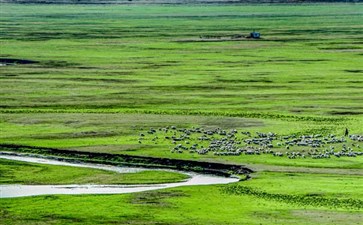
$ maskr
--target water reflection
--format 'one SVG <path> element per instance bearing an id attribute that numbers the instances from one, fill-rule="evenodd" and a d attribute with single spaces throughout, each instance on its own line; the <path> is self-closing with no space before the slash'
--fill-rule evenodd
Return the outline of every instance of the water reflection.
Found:
<path id="1" fill-rule="evenodd" d="M 229 183 L 236 182 L 240 179 L 222 177 L 211 175 L 200 174 L 189 172 L 184 172 L 173 170 L 166 170 L 186 174 L 190 176 L 188 180 L 176 183 L 155 184 L 149 185 L 94 185 L 90 184 L 76 185 L 78 184 L 70 185 L 20 185 L 16 184 L 6 185 L 0 185 L 0 198 L 7 198 L 29 196 L 55 194 L 114 194 L 129 193 L 147 191 L 173 187 L 196 185 L 226 184 Z M 159 169 L 140 168 L 130 167 L 122 167 L 98 164 L 82 163 L 77 163 L 60 161 L 53 159 L 48 159 L 17 155 L 9 155 L 3 152 L 0 152 L 0 158 L 19 161 L 52 165 L 72 166 L 77 167 L 92 168 L 118 172 L 121 173 L 133 173 L 148 170 L 161 170 Z"/>

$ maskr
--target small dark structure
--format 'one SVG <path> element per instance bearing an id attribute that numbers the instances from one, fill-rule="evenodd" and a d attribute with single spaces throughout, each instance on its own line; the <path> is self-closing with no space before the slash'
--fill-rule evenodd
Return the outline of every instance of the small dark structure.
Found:
<path id="1" fill-rule="evenodd" d="M 253 38 L 258 39 L 260 38 L 260 33 L 258 32 L 253 31 L 252 33 L 251 31 L 249 38 Z"/>

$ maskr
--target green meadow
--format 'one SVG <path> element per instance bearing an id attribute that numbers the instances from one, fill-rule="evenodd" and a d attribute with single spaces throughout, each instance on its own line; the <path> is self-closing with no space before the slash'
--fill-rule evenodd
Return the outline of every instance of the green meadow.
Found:
<path id="1" fill-rule="evenodd" d="M 249 4 L 115 5 L 74 5 L 9 4 L 1 3 L 0 11 L 0 143 L 92 152 L 241 164 L 253 169 L 252 179 L 235 184 L 181 187 L 140 193 L 115 195 L 45 196 L 0 199 L 0 224 L 330 224 L 362 224 L 363 156 L 319 159 L 305 158 L 291 159 L 269 155 L 216 156 L 212 154 L 200 155 L 196 153 L 171 153 L 172 144 L 159 134 L 157 143 L 148 138 L 139 143 L 140 134 L 150 129 L 171 126 L 182 128 L 197 127 L 256 132 L 272 132 L 282 135 L 334 134 L 340 138 L 348 127 L 350 134 L 363 135 L 363 5 L 338 3 L 320 4 Z M 132 174 L 118 174 L 98 170 L 23 163 L 0 159 L 0 183 L 47 184 L 95 183 L 100 184 L 125 184 L 160 183 L 184 180 L 183 175 L 166 172 L 149 171 Z M 231 39 L 233 35 L 247 35 L 254 30 L 261 33 L 261 39 Z M 294 152 L 295 148 L 275 147 L 277 151 Z M 5 65 L 6 59 L 14 59 L 19 62 Z M 18 60 L 30 60 L 34 63 L 23 64 Z M 345 144 L 352 147 L 354 143 L 349 139 Z"/>
<path id="2" fill-rule="evenodd" d="M 334 175 L 317 174 L 319 175 L 297 174 L 295 178 L 288 174 L 268 173 L 245 183 L 238 184 L 261 191 L 267 191 L 273 194 L 282 193 L 291 196 L 313 196 L 316 203 L 328 199 L 334 201 L 321 206 L 295 202 L 290 202 L 279 199 L 273 199 L 247 194 L 234 194 L 226 193 L 224 189 L 233 185 L 193 186 L 156 191 L 117 195 L 84 195 L 64 196 L 60 195 L 31 197 L 10 199 L 1 199 L 1 212 L 3 224 L 137 224 L 277 224 L 341 224 L 361 224 L 362 218 L 362 208 L 346 207 L 333 204 L 355 196 L 362 204 L 361 186 L 362 176 L 345 177 Z M 296 184 L 308 186 L 304 188 Z M 327 186 L 326 181 L 332 184 Z"/>
<path id="3" fill-rule="evenodd" d="M 221 6 L 131 6 L 33 5 L 29 6 L 2 4 L 1 57 L 35 60 L 40 64 L 7 67 L 1 71 L 1 98 L 2 110 L 7 112 L 44 110 L 112 112 L 135 111 L 171 112 L 180 111 L 185 113 L 210 111 L 219 115 L 230 113 L 260 113 L 268 116 L 281 115 L 321 116 L 362 115 L 362 80 L 361 76 L 362 32 L 361 26 L 362 8 L 360 4 L 313 5 Z M 256 41 L 247 40 L 239 41 L 200 42 L 200 35 L 219 35 L 248 34 L 254 29 L 261 32 L 263 39 Z"/>

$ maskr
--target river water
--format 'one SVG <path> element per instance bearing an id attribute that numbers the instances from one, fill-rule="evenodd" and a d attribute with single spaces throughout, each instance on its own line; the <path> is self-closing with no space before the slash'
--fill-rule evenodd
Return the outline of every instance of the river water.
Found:
<path id="1" fill-rule="evenodd" d="M 175 187 L 195 185 L 201 185 L 224 184 L 240 181 L 236 178 L 230 178 L 212 175 L 201 174 L 190 172 L 183 172 L 175 170 L 165 170 L 186 174 L 190 176 L 190 178 L 184 181 L 175 183 L 156 184 L 146 185 L 101 185 L 85 184 L 79 185 L 75 184 L 69 185 L 22 185 L 18 184 L 0 185 L 0 198 L 8 198 L 30 196 L 56 194 L 113 194 L 130 193 L 154 190 Z M 141 168 L 131 167 L 124 167 L 105 165 L 100 164 L 80 163 L 67 162 L 50 159 L 26 156 L 18 155 L 11 155 L 0 151 L 0 158 L 19 161 L 52 165 L 70 166 L 79 167 L 100 169 L 122 173 L 134 173 L 147 170 L 162 170 L 160 169 Z"/>

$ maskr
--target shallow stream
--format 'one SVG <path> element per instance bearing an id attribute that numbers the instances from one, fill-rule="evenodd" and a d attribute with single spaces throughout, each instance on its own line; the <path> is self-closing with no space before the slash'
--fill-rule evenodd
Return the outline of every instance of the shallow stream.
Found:
<path id="1" fill-rule="evenodd" d="M 147 191 L 181 186 L 200 185 L 225 184 L 239 181 L 239 178 L 231 178 L 212 175 L 201 174 L 190 172 L 184 172 L 176 170 L 164 170 L 175 172 L 186 174 L 190 176 L 190 178 L 184 181 L 175 183 L 156 184 L 144 185 L 102 185 L 84 184 L 80 185 L 76 184 L 68 185 L 24 185 L 18 184 L 0 185 L 0 198 L 6 198 L 41 195 L 56 194 L 112 194 L 129 193 Z M 99 164 L 83 163 L 77 163 L 60 161 L 53 159 L 42 158 L 18 155 L 13 155 L 2 152 L 0 152 L 0 158 L 19 161 L 52 165 L 57 165 L 90 168 L 106 170 L 121 173 L 134 173 L 147 170 L 162 170 L 164 169 L 137 168 L 135 167 L 122 167 Z"/>

